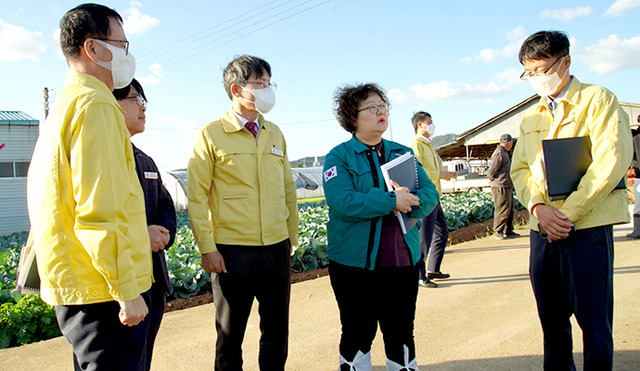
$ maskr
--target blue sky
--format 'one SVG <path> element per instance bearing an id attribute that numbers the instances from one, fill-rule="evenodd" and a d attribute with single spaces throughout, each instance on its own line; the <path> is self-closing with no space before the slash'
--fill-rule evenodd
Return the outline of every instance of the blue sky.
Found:
<path id="1" fill-rule="evenodd" d="M 196 128 L 223 115 L 230 105 L 221 83 L 222 70 L 235 55 L 250 54 L 266 59 L 273 67 L 272 81 L 278 84 L 276 106 L 266 117 L 280 126 L 286 136 L 290 160 L 315 154 L 324 155 L 334 146 L 350 137 L 333 118 L 332 97 L 336 87 L 349 83 L 376 82 L 386 89 L 392 101 L 391 126 L 385 137 L 408 145 L 413 135 L 410 119 L 415 110 L 425 110 L 431 113 L 437 128 L 436 134 L 463 133 L 532 95 L 531 87 L 517 78 L 523 69 L 516 58 L 521 41 L 538 30 L 554 29 L 567 32 L 571 39 L 572 73 L 582 81 L 602 85 L 613 91 L 621 101 L 639 103 L 640 29 L 640 0 L 558 1 L 521 2 L 517 1 L 300 0 L 188 1 L 113 1 L 102 3 L 117 10 L 125 20 L 125 29 L 137 62 L 137 77 L 142 83 L 149 101 L 146 132 L 133 137 L 133 142 L 154 158 L 162 170 L 186 167 Z M 74 1 L 6 0 L 0 3 L 0 110 L 21 110 L 43 122 L 43 87 L 58 92 L 62 90 L 67 67 L 58 45 L 58 23 L 64 13 L 80 3 Z"/>

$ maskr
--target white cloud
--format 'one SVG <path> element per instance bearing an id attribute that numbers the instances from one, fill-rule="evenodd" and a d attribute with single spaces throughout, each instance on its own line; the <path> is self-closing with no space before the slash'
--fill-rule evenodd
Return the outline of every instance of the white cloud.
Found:
<path id="1" fill-rule="evenodd" d="M 640 7 L 640 0 L 617 0 L 611 5 L 603 15 L 605 16 L 616 17 L 622 16 L 624 12 L 628 10 L 633 8 Z"/>
<path id="2" fill-rule="evenodd" d="M 142 4 L 136 1 L 132 1 L 130 7 L 124 11 L 125 17 L 123 27 L 127 34 L 143 34 L 149 31 L 160 23 L 159 20 L 149 15 L 142 14 L 139 8 L 141 8 Z"/>
<path id="3" fill-rule="evenodd" d="M 406 94 L 401 90 L 396 88 L 397 89 L 392 89 L 387 92 L 387 95 L 390 101 L 395 103 L 398 102 L 406 101 L 408 98 Z"/>
<path id="4" fill-rule="evenodd" d="M 611 35 L 605 39 L 600 39 L 597 43 L 587 47 L 579 49 L 576 56 L 583 59 L 590 69 L 600 74 L 607 74 L 616 72 L 631 68 L 640 66 L 640 35 L 626 39 L 619 39 L 617 35 Z"/>
<path id="5" fill-rule="evenodd" d="M 525 30 L 524 26 L 521 25 L 507 31 L 505 38 L 510 41 L 519 41 L 523 39 L 525 35 Z"/>
<path id="6" fill-rule="evenodd" d="M 507 83 L 512 85 L 519 84 L 523 82 L 519 77 L 522 73 L 524 69 L 509 68 L 498 73 L 493 76 L 496 81 L 503 81 Z"/>
<path id="7" fill-rule="evenodd" d="M 162 71 L 163 67 L 160 64 L 156 63 L 151 65 L 150 64 L 149 69 L 153 74 L 159 77 L 163 76 L 162 75 Z"/>
<path id="8" fill-rule="evenodd" d="M 525 30 L 523 26 L 519 26 L 507 31 L 505 35 L 506 40 L 510 41 L 507 45 L 500 49 L 485 48 L 473 57 L 488 63 L 500 61 L 512 60 L 516 55 L 525 36 Z M 468 58 L 464 58 L 460 61 L 464 63 L 468 62 Z"/>
<path id="9" fill-rule="evenodd" d="M 161 81 L 161 79 L 157 77 L 152 75 L 147 75 L 149 76 L 144 76 L 136 77 L 137 80 L 143 85 L 158 85 Z"/>
<path id="10" fill-rule="evenodd" d="M 473 84 L 463 83 L 455 83 L 444 80 L 426 84 L 418 84 L 410 87 L 409 92 L 405 93 L 399 89 L 393 89 L 388 92 L 390 98 L 393 102 L 410 101 L 422 101 L 427 100 L 431 101 L 438 100 L 447 100 L 477 98 L 483 99 L 489 97 L 502 95 L 511 92 L 513 88 L 507 85 L 499 85 L 494 82 Z"/>
<path id="11" fill-rule="evenodd" d="M 592 8 L 587 6 L 587 7 L 568 8 L 554 9 L 550 9 L 542 11 L 539 16 L 541 18 L 546 18 L 558 20 L 563 21 L 570 21 L 576 18 L 583 17 L 588 15 L 592 12 Z"/>
<path id="12" fill-rule="evenodd" d="M 39 61 L 40 56 L 46 51 L 46 43 L 45 39 L 41 33 L 36 31 L 28 31 L 23 27 L 7 23 L 0 20 L 0 60 L 5 61 L 17 61 L 25 59 L 32 61 Z"/>
<path id="13" fill-rule="evenodd" d="M 51 47 L 55 50 L 55 56 L 61 59 L 64 60 L 66 59 L 64 55 L 60 46 L 60 32 L 61 32 L 60 28 L 57 28 L 53 33 L 50 38 Z"/>
<path id="14" fill-rule="evenodd" d="M 148 68 L 152 74 L 150 75 L 137 77 L 138 81 L 142 84 L 147 85 L 155 85 L 161 83 L 162 71 L 163 67 L 157 63 L 149 66 Z"/>

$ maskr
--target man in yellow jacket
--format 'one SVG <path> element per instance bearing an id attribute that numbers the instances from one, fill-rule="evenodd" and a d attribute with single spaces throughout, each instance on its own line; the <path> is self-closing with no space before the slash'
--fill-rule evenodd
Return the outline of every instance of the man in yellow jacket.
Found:
<path id="1" fill-rule="evenodd" d="M 135 71 L 135 62 L 130 54 L 120 15 L 112 9 L 97 4 L 84 4 L 67 12 L 61 20 L 61 46 L 70 68 L 64 89 L 60 93 L 37 141 L 28 175 L 28 204 L 31 223 L 31 231 L 41 283 L 41 298 L 55 307 L 57 320 L 62 333 L 72 345 L 76 369 L 116 369 L 145 370 L 145 365 L 147 300 L 152 281 L 152 267 L 143 193 L 136 174 L 133 152 L 121 108 L 111 93 L 114 87 L 122 87 L 130 82 Z"/>
<path id="2" fill-rule="evenodd" d="M 438 286 L 432 279 L 445 279 L 450 278 L 450 274 L 441 272 L 441 266 L 449 234 L 445 216 L 439 201 L 434 210 L 421 220 L 420 237 L 421 257 L 417 264 L 419 271 L 419 286 L 434 288 Z M 437 191 L 441 194 L 440 179 L 448 180 L 457 176 L 457 172 L 441 171 L 441 160 L 431 144 L 432 137 L 436 131 L 430 113 L 420 111 L 413 114 L 412 122 L 416 135 L 410 145 L 416 157 L 435 186 Z"/>
<path id="3" fill-rule="evenodd" d="M 242 341 L 253 300 L 257 299 L 260 306 L 261 332 L 259 364 L 262 370 L 284 370 L 288 346 L 288 321 L 290 290 L 290 247 L 297 245 L 298 216 L 295 186 L 289 164 L 285 140 L 279 128 L 262 117 L 275 105 L 275 84 L 271 84 L 271 67 L 265 60 L 244 54 L 230 62 L 223 73 L 223 84 L 233 106 L 220 118 L 203 126 L 197 134 L 188 169 L 188 201 L 190 223 L 201 254 L 203 268 L 212 274 L 213 290 L 216 313 L 217 340 L 215 362 L 216 370 L 242 370 Z"/>
<path id="4" fill-rule="evenodd" d="M 582 83 L 568 72 L 571 61 L 568 38 L 564 33 L 553 31 L 542 31 L 532 35 L 523 42 L 518 57 L 525 68 L 521 78 L 529 82 L 541 98 L 538 104 L 525 111 L 511 166 L 511 176 L 518 198 L 531 213 L 530 256 L 530 276 L 544 335 L 544 370 L 574 369 L 570 317 L 574 314 L 583 332 L 585 369 L 611 370 L 613 353 L 612 325 L 613 311 L 613 240 L 612 225 L 629 221 L 626 190 L 613 190 L 625 174 L 631 160 L 632 150 L 628 117 L 612 93 L 601 87 Z M 564 200 L 551 201 L 546 190 L 546 181 L 542 151 L 542 140 L 571 137 L 589 137 L 592 144 L 591 151 L 593 161 L 575 190 Z"/>

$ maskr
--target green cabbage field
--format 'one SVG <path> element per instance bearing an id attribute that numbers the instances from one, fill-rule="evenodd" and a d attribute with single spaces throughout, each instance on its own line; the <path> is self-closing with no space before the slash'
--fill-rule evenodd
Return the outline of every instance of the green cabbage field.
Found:
<path id="1" fill-rule="evenodd" d="M 23 232 L 0 237 L 0 348 L 12 347 L 46 339 L 60 335 L 57 325 L 53 308 L 41 301 L 39 296 L 10 293 L 14 289 L 20 249 L 26 243 L 27 233 Z M 176 298 L 185 298 L 205 293 L 211 292 L 211 276 L 201 268 L 199 255 L 186 213 L 178 214 L 178 230 L 174 245 L 166 251 L 167 260 L 173 292 L 169 300 Z M 323 200 L 314 202 L 303 202 L 299 204 L 299 246 L 290 259 L 293 272 L 304 272 L 328 266 L 326 224 L 329 220 L 327 203 Z M 486 220 L 493 215 L 493 203 L 491 193 L 477 193 L 475 194 L 459 194 L 443 195 L 441 202 L 450 230 Z"/>

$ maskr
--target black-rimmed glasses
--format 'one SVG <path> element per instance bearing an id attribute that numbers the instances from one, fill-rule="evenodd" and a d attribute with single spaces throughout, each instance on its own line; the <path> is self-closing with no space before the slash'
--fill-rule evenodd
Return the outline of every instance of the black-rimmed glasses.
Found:
<path id="1" fill-rule="evenodd" d="M 524 80 L 525 81 L 529 81 L 532 77 L 537 76 L 543 76 L 547 74 L 560 60 L 566 56 L 568 55 L 566 54 L 557 58 L 555 62 L 549 67 L 545 70 L 541 72 L 537 72 L 533 73 L 525 71 L 520 75 L 520 79 Z"/>
<path id="2" fill-rule="evenodd" d="M 92 38 L 94 39 L 103 41 L 120 42 L 125 44 L 125 54 L 128 55 L 129 49 L 129 41 L 125 40 L 110 39 L 104 38 Z"/>
<path id="3" fill-rule="evenodd" d="M 135 100 L 135 103 L 140 107 L 146 107 L 147 103 L 147 101 L 140 95 L 136 95 L 132 96 L 129 96 L 122 99 L 131 99 Z"/>

